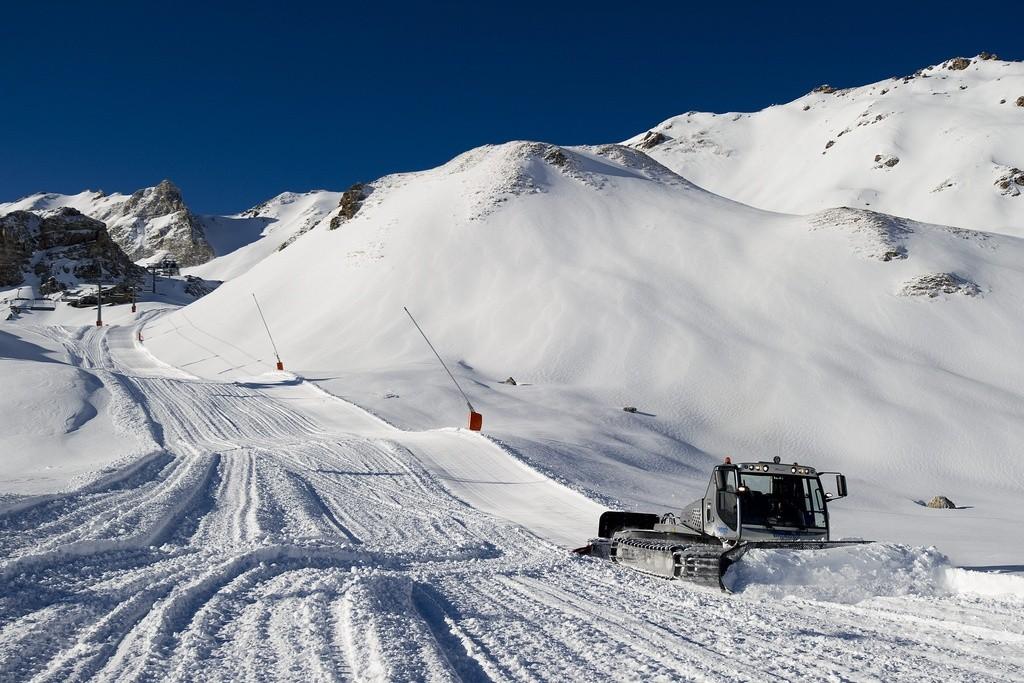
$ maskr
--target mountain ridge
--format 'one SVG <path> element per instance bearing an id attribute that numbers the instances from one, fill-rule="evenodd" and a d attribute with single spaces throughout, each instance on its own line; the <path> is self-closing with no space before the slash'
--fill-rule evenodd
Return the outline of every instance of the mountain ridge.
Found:
<path id="1" fill-rule="evenodd" d="M 693 182 L 716 193 L 761 208 L 788 213 L 807 214 L 837 206 L 868 208 L 927 222 L 1024 236 L 1024 201 L 1019 200 L 1024 178 L 1024 63 L 1005 61 L 985 53 L 972 58 L 957 57 L 919 70 L 914 74 L 849 88 L 819 86 L 794 101 L 753 112 L 712 113 L 692 112 L 673 117 L 625 141 Z"/>

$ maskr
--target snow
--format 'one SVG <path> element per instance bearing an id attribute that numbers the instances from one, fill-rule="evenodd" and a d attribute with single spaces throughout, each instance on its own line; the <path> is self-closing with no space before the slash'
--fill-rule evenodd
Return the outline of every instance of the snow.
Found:
<path id="1" fill-rule="evenodd" d="M 651 128 L 671 139 L 648 150 L 651 156 L 702 187 L 738 201 L 774 211 L 804 214 L 839 206 L 866 208 L 939 224 L 1024 236 L 1024 201 L 995 184 L 1011 168 L 1024 168 L 1024 109 L 1014 104 L 1024 91 L 1024 62 L 974 59 L 966 70 L 951 70 L 943 63 L 923 70 L 910 80 L 895 78 L 830 94 L 813 92 L 791 102 L 751 113 L 688 113 L 673 117 Z M 646 131 L 627 141 L 632 145 L 641 141 Z M 884 165 L 891 157 L 900 160 L 892 167 Z"/>
<path id="2" fill-rule="evenodd" d="M 1013 85 L 1015 66 L 987 63 L 900 83 L 884 96 L 903 107 L 879 122 L 853 129 L 829 149 L 831 161 L 855 136 L 906 120 L 899 164 L 863 171 L 887 179 L 871 186 L 871 212 L 844 193 L 866 196 L 867 179 L 851 157 L 847 179 L 814 167 L 813 183 L 795 172 L 756 175 L 771 191 L 712 188 L 709 179 L 735 177 L 757 137 L 727 149 L 717 133 L 663 164 L 631 148 L 516 142 L 470 150 L 440 168 L 376 180 L 353 218 L 340 215 L 340 193 L 286 193 L 237 216 L 203 219 L 219 258 L 187 272 L 227 282 L 196 302 L 171 277 L 132 314 L 126 305 L 104 308 L 106 326 L 93 326 L 94 310 L 60 306 L 0 322 L 0 678 L 13 680 L 1018 680 L 1023 667 L 1024 552 L 1015 541 L 1024 520 L 1024 239 L 1013 235 L 1013 199 L 979 183 L 958 158 L 917 158 L 923 147 L 911 128 L 935 123 L 930 93 L 945 75 L 952 91 L 946 108 L 967 112 L 965 98 Z M 586 543 L 607 508 L 675 511 L 703 493 L 712 464 L 776 456 L 849 475 L 851 497 L 830 504 L 833 538 L 863 538 L 880 542 L 823 551 L 750 550 L 724 577 L 733 594 L 669 582 L 566 550 Z M 869 87 L 785 105 L 757 115 L 720 118 L 721 134 L 806 114 L 834 122 L 837 109 L 856 99 L 858 108 Z M 954 161 L 959 201 L 937 205 L 919 201 L 897 173 L 948 171 Z M 468 408 L 409 321 L 409 307 L 484 416 L 483 433 L 464 430 Z M 1004 111 L 977 106 L 962 159 L 987 158 L 978 129 L 994 136 L 1011 124 Z M 276 358 L 252 298 L 257 294 L 287 371 L 274 370 Z M 945 494 L 958 509 L 932 510 L 920 502 Z M 19 208 L 68 200 L 38 195 Z"/>
<path id="3" fill-rule="evenodd" d="M 520 679 L 634 678 L 648 680 L 872 679 L 914 680 L 937 667 L 950 680 L 1013 680 L 1024 661 L 1015 648 L 1024 638 L 1018 615 L 1024 595 L 1004 577 L 955 570 L 962 584 L 940 590 L 938 572 L 950 569 L 937 552 L 900 546 L 869 546 L 848 552 L 843 560 L 821 556 L 795 562 L 752 551 L 745 584 L 733 595 L 649 577 L 596 559 L 573 556 L 543 538 L 554 536 L 508 496 L 519 486 L 535 487 L 545 515 L 570 510 L 583 497 L 530 471 L 485 437 L 460 430 L 401 431 L 285 372 L 230 381 L 200 380 L 155 358 L 126 325 L 95 329 L 68 342 L 77 366 L 113 374 L 132 389 L 124 404 L 145 408 L 147 419 L 136 423 L 163 449 L 115 478 L 0 515 L 0 553 L 0 670 L 15 680 L 167 680 Z M 773 566 L 786 586 L 803 577 L 808 595 L 786 588 L 769 595 L 758 583 Z M 829 576 L 846 580 L 839 591 L 827 591 Z"/>
<path id="4" fill-rule="evenodd" d="M 1010 351 L 1024 334 L 1020 316 L 1024 241 L 1013 237 L 891 219 L 856 211 L 823 212 L 809 218 L 769 213 L 731 202 L 598 148 L 564 150 L 564 168 L 543 160 L 551 148 L 528 142 L 477 149 L 436 170 L 380 180 L 361 211 L 335 231 L 322 224 L 202 300 L 147 327 L 147 345 L 156 356 L 200 376 L 225 379 L 272 369 L 274 356 L 250 295 L 258 295 L 286 367 L 408 429 L 465 425 L 466 409 L 401 309 L 408 305 L 441 350 L 484 416 L 485 430 L 539 470 L 599 500 L 639 509 L 677 509 L 702 493 L 710 465 L 727 455 L 743 460 L 780 457 L 848 473 L 854 495 L 835 519 L 839 533 L 915 545 L 936 543 L 959 564 L 1022 565 L 1020 550 L 995 540 L 1013 536 L 1024 519 L 1016 503 L 1024 480 L 1012 457 L 1024 435 L 1024 370 Z M 981 295 L 901 296 L 905 282 L 926 273 L 954 273 L 980 285 Z M 940 493 L 962 505 L 953 518 L 913 503 Z M 509 374 L 529 386 L 500 385 Z M 880 258 L 895 247 L 907 258 Z"/>
<path id="5" fill-rule="evenodd" d="M 74 366 L 63 345 L 71 341 L 61 330 L 45 328 L 16 334 L 0 329 L 0 374 L 4 379 L 4 389 L 0 394 L 0 415 L 4 421 L 0 435 L 0 452 L 4 453 L 0 490 L 0 510 L 9 497 L 55 492 L 76 484 L 80 486 L 113 463 L 137 459 L 153 448 L 152 442 L 134 432 L 133 421 L 138 418 L 126 407 L 111 406 L 124 390 L 113 377 Z"/>
<path id="6" fill-rule="evenodd" d="M 280 249 L 289 240 L 295 239 L 318 223 L 329 213 L 337 208 L 341 192 L 314 191 L 305 193 L 284 193 L 246 212 L 233 216 L 203 216 L 201 221 L 207 238 L 218 257 L 213 260 L 185 271 L 189 274 L 212 280 L 225 280 L 237 277 Z"/>

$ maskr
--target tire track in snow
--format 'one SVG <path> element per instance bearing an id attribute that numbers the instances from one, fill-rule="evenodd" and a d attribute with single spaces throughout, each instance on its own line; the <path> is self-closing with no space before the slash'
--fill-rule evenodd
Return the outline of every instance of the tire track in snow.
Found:
<path id="1" fill-rule="evenodd" d="M 983 598 L 878 599 L 852 606 L 797 599 L 774 600 L 721 594 L 641 576 L 594 560 L 571 558 L 516 525 L 480 512 L 453 497 L 395 433 L 380 430 L 361 436 L 338 430 L 301 400 L 287 401 L 289 389 L 202 381 L 160 366 L 133 347 L 130 330 L 52 330 L 78 364 L 121 386 L 141 425 L 150 420 L 166 451 L 86 489 L 0 516 L 0 547 L 0 672 L 17 680 L 339 680 L 363 678 L 462 680 L 639 679 L 905 679 L 940 670 L 946 680 L 1014 680 L 1023 664 L 1014 607 Z M 443 457 L 447 436 L 432 433 L 423 439 Z M 472 455 L 473 440 L 454 435 L 459 457 Z"/>

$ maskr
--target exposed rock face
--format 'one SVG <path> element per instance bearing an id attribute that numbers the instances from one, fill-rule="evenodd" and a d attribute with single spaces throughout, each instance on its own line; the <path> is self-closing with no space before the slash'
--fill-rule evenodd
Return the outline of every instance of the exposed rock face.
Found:
<path id="1" fill-rule="evenodd" d="M 1020 196 L 1022 191 L 1020 188 L 1024 185 L 1024 171 L 1016 167 L 1008 169 L 1004 166 L 1002 172 L 994 184 L 1001 190 L 1001 194 L 1012 197 Z"/>
<path id="2" fill-rule="evenodd" d="M 896 166 L 900 160 L 898 157 L 892 155 L 876 154 L 874 158 L 876 164 L 874 168 L 878 169 L 881 168 L 891 168 Z"/>
<path id="3" fill-rule="evenodd" d="M 96 217 L 108 222 L 111 235 L 133 259 L 137 260 L 164 251 L 175 257 L 182 266 L 198 265 L 211 259 L 215 254 L 206 239 L 201 226 L 185 204 L 179 189 L 167 179 L 153 187 L 137 191 L 125 202 L 115 207 L 109 215 Z"/>
<path id="4" fill-rule="evenodd" d="M 837 89 L 832 86 L 828 84 L 822 84 L 812 90 L 812 93 L 833 94 L 837 92 Z"/>
<path id="5" fill-rule="evenodd" d="M 966 70 L 971 64 L 971 60 L 963 57 L 956 57 L 946 62 L 944 66 L 950 70 Z"/>
<path id="6" fill-rule="evenodd" d="M 339 201 L 339 213 L 331 219 L 329 226 L 331 230 L 337 229 L 343 221 L 352 219 L 358 212 L 367 196 L 366 185 L 362 183 L 355 183 L 343 193 Z"/>
<path id="7" fill-rule="evenodd" d="M 637 145 L 641 149 L 648 150 L 668 140 L 667 136 L 660 132 L 648 131 Z"/>
<path id="8" fill-rule="evenodd" d="M 39 217 L 24 211 L 18 211 L 0 217 L 0 286 L 18 286 L 25 282 L 24 273 L 33 250 L 33 235 L 38 231 Z"/>
<path id="9" fill-rule="evenodd" d="M 220 282 L 213 282 L 205 280 L 201 278 L 190 275 L 185 275 L 186 283 L 185 292 L 194 298 L 200 298 L 210 293 L 219 286 Z"/>
<path id="10" fill-rule="evenodd" d="M 1019 107 L 1024 107 L 1024 96 L 1019 96 L 1016 101 L 1016 105 Z"/>
<path id="11" fill-rule="evenodd" d="M 563 150 L 553 146 L 543 154 L 543 159 L 554 166 L 561 167 L 566 167 L 568 164 L 568 158 Z"/>
<path id="12" fill-rule="evenodd" d="M 154 187 L 142 189 L 130 195 L 87 191 L 74 195 L 43 193 L 28 196 L 5 205 L 0 204 L 0 214 L 22 210 L 42 216 L 66 207 L 76 208 L 87 216 L 104 222 L 111 237 L 135 260 L 165 252 L 184 266 L 203 263 L 213 257 L 213 251 L 206 239 L 201 220 L 193 215 L 183 201 L 180 190 L 166 179 Z"/>
<path id="13" fill-rule="evenodd" d="M 905 283 L 899 293 L 905 296 L 926 296 L 930 298 L 935 298 L 942 294 L 960 294 L 973 297 L 981 293 L 981 289 L 977 284 L 952 273 L 932 273 L 917 277 Z"/>
<path id="14" fill-rule="evenodd" d="M 955 509 L 956 505 L 948 498 L 944 496 L 935 496 L 927 503 L 927 507 L 941 509 Z"/>
<path id="15" fill-rule="evenodd" d="M 24 211 L 13 212 L 0 218 L 0 285 L 16 286 L 27 282 L 27 275 L 34 275 L 47 292 L 59 291 L 84 279 L 101 278 L 112 281 L 132 280 L 142 276 L 144 271 L 134 264 L 111 238 L 102 222 L 89 217 L 72 208 L 62 208 L 45 217 Z"/>

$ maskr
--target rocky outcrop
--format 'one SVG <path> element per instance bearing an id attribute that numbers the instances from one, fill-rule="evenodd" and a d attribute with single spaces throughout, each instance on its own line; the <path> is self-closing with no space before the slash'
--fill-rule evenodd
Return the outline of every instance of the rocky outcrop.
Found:
<path id="1" fill-rule="evenodd" d="M 935 298 L 942 294 L 959 294 L 972 297 L 981 293 L 980 287 L 975 283 L 952 273 L 932 273 L 916 277 L 903 285 L 899 293 L 904 296 L 925 296 L 931 298 Z"/>
<path id="2" fill-rule="evenodd" d="M 947 497 L 943 496 L 935 496 L 926 503 L 927 507 L 938 509 L 955 509 L 956 505 Z"/>
<path id="3" fill-rule="evenodd" d="M 661 132 L 648 131 L 636 146 L 641 149 L 648 150 L 667 141 L 669 138 Z"/>
<path id="4" fill-rule="evenodd" d="M 947 61 L 944 65 L 948 70 L 966 70 L 972 63 L 970 59 L 962 57 L 957 57 Z"/>
<path id="5" fill-rule="evenodd" d="M 1024 185 L 1024 171 L 1016 167 L 1010 168 L 1002 167 L 1001 173 L 994 183 L 1003 195 L 1013 197 L 1020 196 Z"/>
<path id="6" fill-rule="evenodd" d="M 900 160 L 898 157 L 891 155 L 876 154 L 874 158 L 876 164 L 874 168 L 878 169 L 881 168 L 891 168 L 896 166 Z"/>
<path id="7" fill-rule="evenodd" d="M 366 185 L 362 183 L 355 183 L 343 193 L 339 201 L 339 210 L 336 216 L 331 219 L 329 226 L 331 230 L 337 229 L 344 221 L 352 219 L 358 212 L 368 195 Z"/>
<path id="8" fill-rule="evenodd" d="M 1019 107 L 1024 107 L 1024 96 L 1019 96 L 1016 101 L 1016 105 Z"/>
<path id="9" fill-rule="evenodd" d="M 0 285 L 19 285 L 29 283 L 32 277 L 50 293 L 78 284 L 82 280 L 130 281 L 141 277 L 144 271 L 136 265 L 113 240 L 102 222 L 84 215 L 75 209 L 66 207 L 43 216 L 24 211 L 15 211 L 0 218 Z"/>
<path id="10" fill-rule="evenodd" d="M 180 190 L 170 180 L 163 180 L 157 186 L 137 191 L 130 196 L 127 201 L 115 206 L 109 215 L 95 216 L 107 222 L 112 236 L 135 261 L 164 251 L 173 257 L 183 266 L 199 265 L 213 258 L 214 253 L 206 239 L 200 223 L 184 203 Z"/>
<path id="11" fill-rule="evenodd" d="M 28 262 L 34 249 L 33 235 L 38 232 L 39 217 L 24 211 L 18 211 L 0 217 L 0 286 L 18 286 L 24 283 Z"/>
<path id="12" fill-rule="evenodd" d="M 823 84 L 810 91 L 813 93 L 829 94 L 833 94 L 837 92 L 836 88 L 828 84 Z"/>

